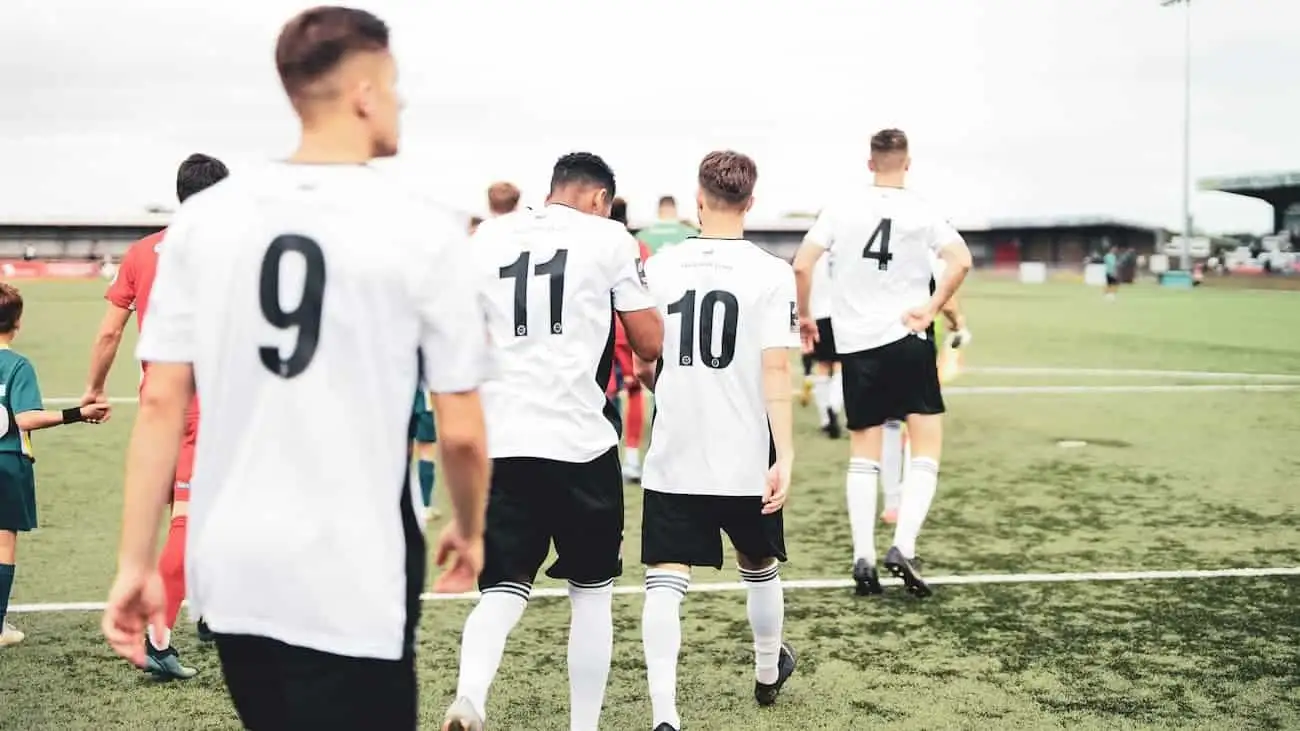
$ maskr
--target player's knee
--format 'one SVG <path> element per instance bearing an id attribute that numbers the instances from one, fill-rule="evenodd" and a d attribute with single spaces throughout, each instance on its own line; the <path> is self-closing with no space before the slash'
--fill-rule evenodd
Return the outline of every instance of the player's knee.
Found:
<path id="1" fill-rule="evenodd" d="M 749 578 L 745 575 L 750 574 L 774 572 L 779 569 L 779 562 L 777 558 L 771 556 L 761 557 L 750 556 L 738 552 L 736 555 L 738 565 L 743 578 Z"/>

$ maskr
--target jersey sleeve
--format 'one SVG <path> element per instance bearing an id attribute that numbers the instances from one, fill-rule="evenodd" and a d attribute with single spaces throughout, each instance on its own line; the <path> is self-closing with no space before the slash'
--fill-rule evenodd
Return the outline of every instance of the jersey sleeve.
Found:
<path id="1" fill-rule="evenodd" d="M 614 249 L 616 259 L 613 263 L 616 272 L 612 289 L 615 310 L 622 312 L 650 309 L 656 305 L 647 285 L 645 266 L 637 240 L 629 233 L 623 232 L 617 245 Z"/>
<path id="2" fill-rule="evenodd" d="M 428 266 L 416 286 L 415 293 L 420 323 L 420 343 L 424 387 L 434 393 L 461 393 L 476 390 L 485 378 L 487 370 L 488 342 L 485 313 L 481 300 L 482 284 L 481 268 L 465 238 L 452 228 L 446 228 L 448 241 L 437 255 L 428 257 Z"/>
<path id="3" fill-rule="evenodd" d="M 105 299 L 111 304 L 124 309 L 134 309 L 137 295 L 136 287 L 138 262 L 137 249 L 133 246 L 124 257 L 105 295 Z"/>
<path id="4" fill-rule="evenodd" d="M 930 229 L 930 250 L 936 253 L 949 244 L 964 240 L 959 232 L 944 218 L 936 214 Z"/>
<path id="5" fill-rule="evenodd" d="M 764 306 L 765 310 L 762 315 L 762 349 L 779 348 L 795 348 L 800 347 L 799 323 L 797 310 L 795 281 L 792 269 L 781 261 L 781 266 L 773 269 L 772 284 Z"/>
<path id="6" fill-rule="evenodd" d="M 834 225 L 833 214 L 829 207 L 822 210 L 818 215 L 813 225 L 806 234 L 805 239 L 815 243 L 825 249 L 830 249 L 834 243 Z"/>
<path id="7" fill-rule="evenodd" d="M 10 406 L 14 414 L 19 414 L 43 409 L 43 404 L 35 371 L 31 364 L 24 359 L 19 362 L 7 386 Z"/>
<path id="8" fill-rule="evenodd" d="M 138 360 L 154 363 L 193 363 L 197 344 L 195 328 L 196 302 L 199 280 L 192 258 L 189 242 L 192 217 L 183 206 L 164 236 L 156 275 L 149 294 L 149 315 L 142 330 L 136 352 Z"/>

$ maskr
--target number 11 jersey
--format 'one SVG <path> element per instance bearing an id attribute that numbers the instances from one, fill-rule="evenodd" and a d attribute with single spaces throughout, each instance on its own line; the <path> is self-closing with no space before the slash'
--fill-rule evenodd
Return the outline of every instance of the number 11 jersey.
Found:
<path id="1" fill-rule="evenodd" d="M 900 340 L 910 333 L 902 321 L 906 312 L 929 301 L 933 258 L 942 247 L 961 240 L 960 234 L 921 197 L 904 188 L 870 186 L 850 199 L 827 207 L 821 212 L 806 238 L 828 250 L 823 256 L 834 256 L 831 272 L 831 314 L 838 353 L 847 354 L 872 349 Z"/>
<path id="2" fill-rule="evenodd" d="M 789 264 L 745 240 L 694 238 L 655 254 L 647 263 L 647 280 L 665 320 L 665 341 L 655 389 L 656 410 L 651 445 L 645 460 L 641 486 L 657 492 L 741 497 L 763 496 L 771 444 L 763 386 L 763 351 L 771 348 L 790 349 L 800 346 L 793 272 Z"/>
<path id="3" fill-rule="evenodd" d="M 631 312 L 655 307 L 646 287 L 638 243 L 621 223 L 553 203 L 541 209 L 519 211 L 483 222 L 469 244 L 479 261 L 480 284 L 488 322 L 495 372 L 482 389 L 490 453 L 493 458 L 530 457 L 574 463 L 590 462 L 618 444 L 617 416 L 604 395 L 613 365 L 614 311 Z"/>

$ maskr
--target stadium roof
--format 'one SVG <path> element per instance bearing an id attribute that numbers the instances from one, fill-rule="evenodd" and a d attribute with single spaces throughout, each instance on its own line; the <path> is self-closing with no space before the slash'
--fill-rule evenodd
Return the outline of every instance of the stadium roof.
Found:
<path id="1" fill-rule="evenodd" d="M 1281 197 L 1295 197 L 1300 195 L 1300 170 L 1289 172 L 1257 174 L 1225 177 L 1209 177 L 1198 180 L 1198 189 L 1205 191 L 1223 192 L 1267 199 L 1275 199 Z"/>

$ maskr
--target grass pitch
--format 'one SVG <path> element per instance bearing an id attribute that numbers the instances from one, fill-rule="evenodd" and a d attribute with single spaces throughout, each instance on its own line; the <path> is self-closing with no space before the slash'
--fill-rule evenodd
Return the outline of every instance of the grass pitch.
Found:
<path id="1" fill-rule="evenodd" d="M 944 586 L 922 603 L 893 590 L 882 599 L 858 600 L 846 589 L 788 591 L 786 635 L 800 652 L 800 667 L 775 708 L 755 708 L 743 593 L 692 593 L 685 602 L 679 706 L 688 729 L 1191 728 L 1300 728 L 1300 578 L 1276 577 L 1054 584 Z M 1300 391 L 1212 391 L 1021 393 L 962 392 L 989 386 L 1233 386 L 1262 380 L 1181 375 L 974 372 L 953 383 L 941 488 L 919 545 L 930 575 L 1300 566 L 1300 495 L 1291 486 L 1300 461 Z M 966 365 L 1300 374 L 1300 295 L 1283 292 L 1125 290 L 1113 305 L 1085 286 L 974 282 L 965 299 L 975 337 Z M 221 684 L 215 653 L 181 626 L 176 645 L 202 675 L 186 684 L 155 684 L 111 655 L 98 633 L 96 612 L 43 612 L 12 615 L 29 640 L 0 654 L 0 729 L 82 729 L 239 728 Z M 122 456 L 135 407 L 124 403 L 108 425 L 58 428 L 36 435 L 41 530 L 21 537 L 14 604 L 101 601 L 111 580 L 120 503 Z M 850 541 L 842 494 L 847 442 L 821 438 L 811 408 L 800 411 L 795 493 L 787 510 L 788 578 L 847 579 Z M 567 601 L 537 598 L 514 634 L 488 706 L 495 729 L 567 729 Z M 102 309 L 102 284 L 24 284 L 28 312 L 15 348 L 33 358 L 46 399 L 80 395 L 91 337 Z M 469 602 L 440 601 L 425 604 L 420 652 L 423 727 L 434 728 L 454 690 L 459 633 Z M 616 653 L 602 726 L 614 730 L 650 728 L 639 634 L 640 597 L 616 598 Z M 639 585 L 639 494 L 629 486 L 625 585 Z M 134 395 L 137 373 L 125 358 L 112 376 L 110 394 Z M 694 582 L 735 581 L 735 572 L 700 570 Z M 1088 447 L 1062 450 L 1060 440 L 1086 440 Z"/>

